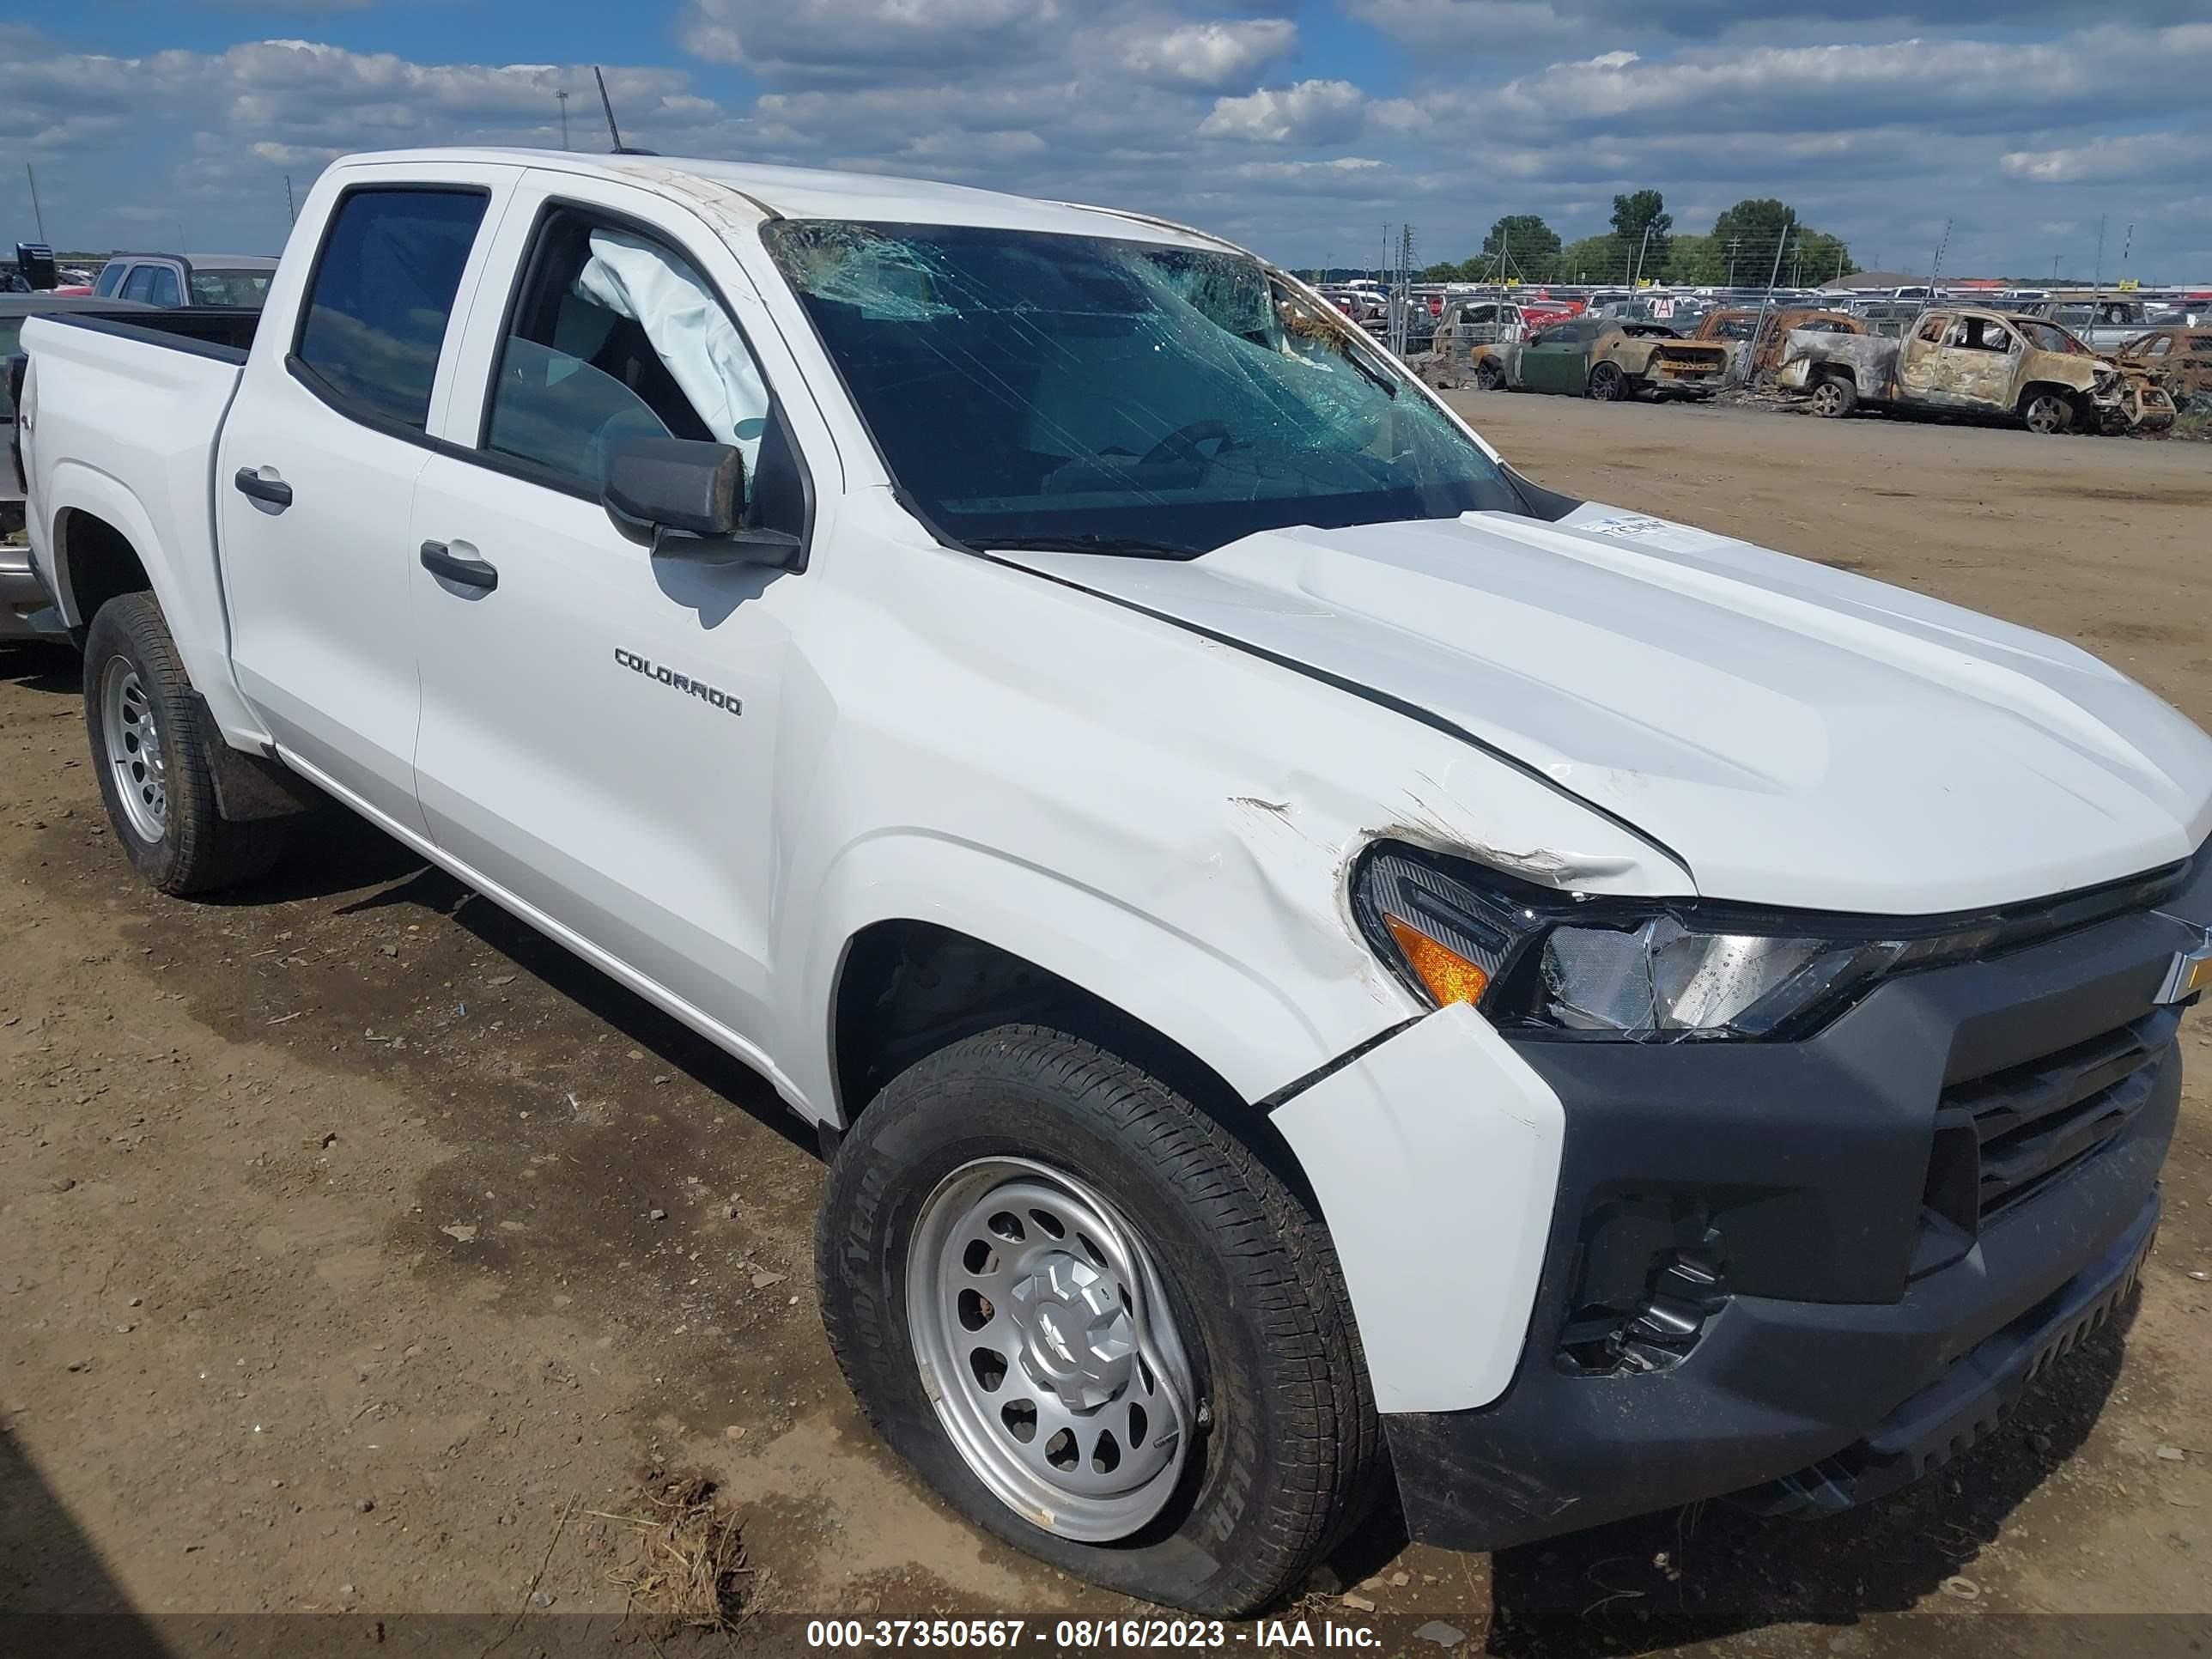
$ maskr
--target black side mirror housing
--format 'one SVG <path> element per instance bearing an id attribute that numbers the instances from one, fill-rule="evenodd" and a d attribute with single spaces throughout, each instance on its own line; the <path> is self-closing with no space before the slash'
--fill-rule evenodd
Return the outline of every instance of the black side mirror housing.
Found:
<path id="1" fill-rule="evenodd" d="M 610 448 L 601 500 L 615 526 L 625 538 L 650 548 L 653 556 L 707 564 L 746 563 L 784 567 L 794 562 L 797 539 L 744 526 L 747 481 L 742 452 L 727 444 L 665 437 L 625 439 Z"/>

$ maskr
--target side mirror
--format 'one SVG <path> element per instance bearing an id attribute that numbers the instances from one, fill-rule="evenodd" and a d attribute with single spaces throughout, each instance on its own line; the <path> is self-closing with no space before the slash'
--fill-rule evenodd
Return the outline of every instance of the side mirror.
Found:
<path id="1" fill-rule="evenodd" d="M 601 502 L 616 527 L 626 538 L 649 547 L 654 556 L 709 564 L 748 563 L 784 567 L 794 562 L 797 538 L 771 532 L 747 529 L 743 523 L 747 483 L 742 453 L 734 447 L 709 441 L 641 436 L 623 441 L 610 447 Z"/>

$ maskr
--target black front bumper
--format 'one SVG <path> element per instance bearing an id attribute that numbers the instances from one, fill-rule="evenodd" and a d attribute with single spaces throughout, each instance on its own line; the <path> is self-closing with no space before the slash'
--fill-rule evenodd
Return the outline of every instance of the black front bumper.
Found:
<path id="1" fill-rule="evenodd" d="M 1985 1431 L 2045 1365 L 2125 1305 L 2157 1222 L 2156 1175 L 2173 1131 L 2181 1085 L 2176 1011 L 2154 1002 L 2176 951 L 2201 939 L 2173 917 L 2212 918 L 2212 859 L 2201 854 L 2180 889 L 2148 908 L 1987 960 L 1904 976 L 1881 987 L 1815 1037 L 1795 1044 L 1522 1042 L 1519 1051 L 1559 1094 L 1567 1117 L 1559 1200 L 1528 1337 L 1513 1382 L 1499 1401 L 1476 1411 L 1384 1417 L 1411 1534 L 1454 1549 L 1495 1549 L 1698 1499 L 1735 1495 L 1770 1513 L 1824 1513 L 1877 1497 L 1950 1458 Z"/>

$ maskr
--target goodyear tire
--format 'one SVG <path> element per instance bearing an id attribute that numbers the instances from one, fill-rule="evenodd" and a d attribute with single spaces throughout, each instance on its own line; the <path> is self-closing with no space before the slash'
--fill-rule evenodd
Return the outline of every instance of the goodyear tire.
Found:
<path id="1" fill-rule="evenodd" d="M 1336 1263 L 1324 1233 L 1249 1148 L 1156 1077 L 1089 1042 L 1041 1026 L 1007 1025 L 960 1042 L 912 1066 L 870 1104 L 839 1148 L 820 1213 L 817 1287 L 833 1352 L 877 1431 L 947 1501 L 987 1530 L 1066 1572 L 1132 1595 L 1223 1617 L 1254 1610 L 1290 1594 L 1370 1499 L 1382 1468 L 1377 1422 Z"/>
<path id="2" fill-rule="evenodd" d="M 174 896 L 208 891 L 238 884 L 265 872 L 281 854 L 284 832 L 280 822 L 233 823 L 219 813 L 210 764 L 193 714 L 187 678 L 157 603 L 150 593 L 138 592 L 110 600 L 95 614 L 88 634 L 84 658 L 86 714 L 91 753 L 104 803 L 125 854 L 151 885 Z"/>

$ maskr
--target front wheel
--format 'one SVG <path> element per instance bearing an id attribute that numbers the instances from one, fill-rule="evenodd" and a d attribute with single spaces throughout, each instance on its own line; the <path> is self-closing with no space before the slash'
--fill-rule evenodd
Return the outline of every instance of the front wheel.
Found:
<path id="1" fill-rule="evenodd" d="M 281 854 L 284 828 L 279 821 L 232 822 L 219 811 L 210 760 L 192 713 L 190 684 L 158 605 L 150 592 L 120 595 L 100 607 L 88 629 L 83 660 L 86 715 L 92 757 L 105 805 L 126 855 L 152 886 L 173 896 L 206 891 L 241 882 L 265 871 Z"/>
<path id="2" fill-rule="evenodd" d="M 2025 423 L 2030 431 L 2045 435 L 2061 434 L 2071 430 L 2077 420 L 2078 411 L 2071 400 L 2055 392 L 2045 391 L 2030 395 L 2022 410 Z"/>
<path id="3" fill-rule="evenodd" d="M 1181 1096 L 1139 1068 L 1078 1038 L 1036 1027 L 1006 1026 L 957 1043 L 904 1072 L 870 1105 L 839 1149 L 820 1218 L 817 1276 L 825 1322 L 840 1365 L 878 1431 L 949 1502 L 989 1531 L 1066 1571 L 1129 1595 L 1224 1617 L 1252 1610 L 1291 1592 L 1366 1501 L 1381 1466 L 1376 1420 L 1336 1265 L 1324 1234 L 1250 1150 Z"/>
<path id="4" fill-rule="evenodd" d="M 1493 392 L 1501 388 L 1504 383 L 1504 374 L 1501 367 L 1493 360 L 1486 359 L 1477 364 L 1474 374 L 1474 383 L 1477 389 L 1486 392 Z"/>

